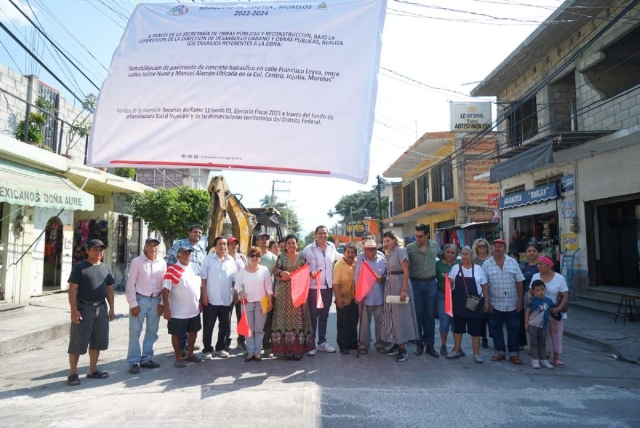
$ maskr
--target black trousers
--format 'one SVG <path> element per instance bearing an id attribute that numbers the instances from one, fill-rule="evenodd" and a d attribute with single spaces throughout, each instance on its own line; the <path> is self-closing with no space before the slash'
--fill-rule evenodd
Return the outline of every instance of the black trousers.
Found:
<path id="1" fill-rule="evenodd" d="M 217 320 L 218 322 L 218 337 L 215 348 L 216 351 L 220 351 L 224 349 L 226 336 L 230 321 L 230 306 L 219 306 L 209 305 L 203 308 L 203 353 L 213 353 L 212 340 L 213 331 Z"/>
<path id="2" fill-rule="evenodd" d="M 350 304 L 346 305 L 341 309 L 337 307 L 337 342 L 340 349 L 358 349 L 358 337 L 357 328 L 359 317 L 359 309 L 354 300 Z"/>
<path id="3" fill-rule="evenodd" d="M 226 347 L 230 347 L 232 342 L 231 335 L 231 321 L 233 317 L 234 308 L 235 308 L 236 318 L 237 323 L 239 323 L 241 318 L 242 312 L 242 305 L 240 301 L 235 304 L 230 305 L 229 318 L 229 325 L 227 330 L 225 344 L 226 342 Z M 240 344 L 245 343 L 245 337 L 241 335 L 238 335 L 238 343 Z"/>
<path id="4" fill-rule="evenodd" d="M 272 324 L 273 314 L 274 310 L 273 309 L 269 312 L 268 312 L 264 327 L 263 348 L 264 350 L 271 349 L 271 342 Z M 272 306 L 275 307 L 275 297 L 272 297 Z"/>

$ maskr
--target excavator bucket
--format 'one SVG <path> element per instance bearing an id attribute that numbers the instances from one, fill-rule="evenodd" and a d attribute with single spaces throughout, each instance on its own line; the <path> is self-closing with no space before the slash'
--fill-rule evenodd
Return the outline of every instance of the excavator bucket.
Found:
<path id="1" fill-rule="evenodd" d="M 253 231 L 257 224 L 256 216 L 248 211 L 240 201 L 241 196 L 231 193 L 223 176 L 214 176 L 211 180 L 209 184 L 208 190 L 211 196 L 211 200 L 209 208 L 208 227 L 208 245 L 210 249 L 213 245 L 213 242 L 217 236 L 223 236 L 224 228 L 226 221 L 227 215 L 231 223 L 232 235 L 240 241 L 240 251 L 246 255 L 251 244 L 252 235 Z"/>

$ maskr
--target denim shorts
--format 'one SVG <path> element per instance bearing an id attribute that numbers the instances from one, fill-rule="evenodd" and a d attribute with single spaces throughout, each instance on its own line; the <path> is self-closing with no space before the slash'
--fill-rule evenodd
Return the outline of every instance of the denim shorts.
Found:
<path id="1" fill-rule="evenodd" d="M 81 316 L 80 324 L 71 323 L 68 353 L 74 355 L 83 355 L 87 353 L 87 348 L 100 351 L 108 349 L 109 335 L 109 325 L 107 304 L 103 302 L 98 308 L 92 305 L 78 302 L 76 306 Z"/>
<path id="2" fill-rule="evenodd" d="M 444 293 L 438 291 L 438 304 L 439 326 L 439 332 L 444 333 L 448 332 L 449 330 L 453 331 L 453 329 L 450 316 L 446 314 L 444 309 L 445 297 Z"/>

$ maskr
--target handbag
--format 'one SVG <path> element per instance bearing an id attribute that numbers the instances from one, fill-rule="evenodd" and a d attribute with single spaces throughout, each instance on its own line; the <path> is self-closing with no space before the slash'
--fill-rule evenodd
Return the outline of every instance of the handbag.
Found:
<path id="1" fill-rule="evenodd" d="M 562 301 L 562 292 L 559 292 L 557 296 L 557 300 L 556 300 L 558 303 Z M 564 307 L 560 312 L 563 313 L 567 313 L 568 306 L 566 303 Z"/>
<path id="2" fill-rule="evenodd" d="M 465 303 L 465 307 L 470 311 L 472 311 L 472 312 L 476 310 L 480 302 L 480 297 L 473 295 L 469 295 L 464 274 L 462 270 L 462 266 L 460 266 L 460 273 L 463 279 L 463 281 L 465 288 L 465 294 L 467 295 L 467 299 Z"/>

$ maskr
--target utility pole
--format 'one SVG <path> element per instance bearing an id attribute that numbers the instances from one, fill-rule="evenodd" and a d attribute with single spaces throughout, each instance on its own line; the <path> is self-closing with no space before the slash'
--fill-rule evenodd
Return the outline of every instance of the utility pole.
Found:
<path id="1" fill-rule="evenodd" d="M 292 181 L 284 180 L 273 180 L 272 183 L 272 189 L 270 201 L 270 207 L 274 207 L 275 201 L 275 193 L 278 192 L 287 193 L 291 190 L 288 189 L 284 190 L 285 189 L 276 189 L 276 183 L 281 183 L 290 184 L 291 182 Z"/>
<path id="2" fill-rule="evenodd" d="M 377 177 L 377 188 L 379 211 L 379 221 L 380 243 L 382 243 L 383 237 L 383 224 L 382 217 L 383 219 L 382 210 L 382 199 L 381 195 L 382 187 L 382 180 L 379 174 Z"/>

